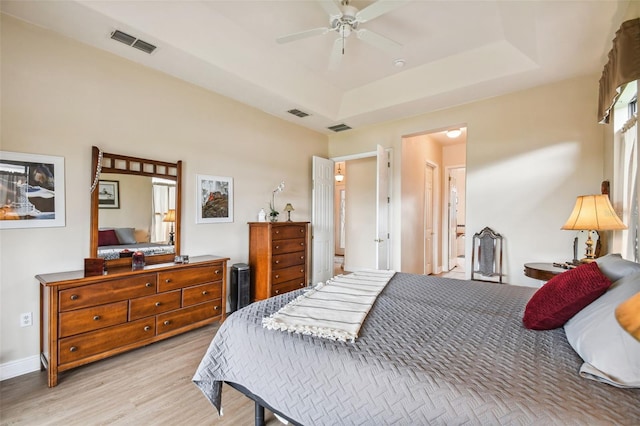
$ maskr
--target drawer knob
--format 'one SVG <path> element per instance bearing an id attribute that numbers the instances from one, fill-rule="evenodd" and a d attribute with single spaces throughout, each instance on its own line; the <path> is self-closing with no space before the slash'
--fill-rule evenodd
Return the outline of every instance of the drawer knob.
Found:
<path id="1" fill-rule="evenodd" d="M 71 300 L 76 300 L 80 297 L 78 295 L 74 294 L 73 293 L 70 297 Z"/>
<path id="2" fill-rule="evenodd" d="M 276 274 L 275 277 L 276 279 L 279 278 L 279 274 Z"/>
<path id="3" fill-rule="evenodd" d="M 95 315 L 93 318 L 94 321 L 96 321 L 100 320 L 101 317 L 99 315 Z"/>
<path id="4" fill-rule="evenodd" d="M 275 290 L 275 294 L 279 294 L 281 292 L 278 290 L 279 289 Z"/>
<path id="5" fill-rule="evenodd" d="M 77 347 L 75 346 L 71 346 L 69 350 L 71 351 L 69 352 L 75 352 L 77 351 Z"/>
<path id="6" fill-rule="evenodd" d="M 155 303 L 155 305 L 156 307 L 161 306 L 162 303 L 158 301 L 158 302 Z"/>
<path id="7" fill-rule="evenodd" d="M 171 322 L 172 321 L 166 320 L 162 323 L 165 325 L 169 325 Z"/>
<path id="8" fill-rule="evenodd" d="M 275 264 L 279 264 L 280 262 L 281 261 L 277 260 L 276 259 Z"/>
<path id="9" fill-rule="evenodd" d="M 300 269 L 300 272 L 304 272 L 304 269 Z"/>
<path id="10" fill-rule="evenodd" d="M 149 288 L 152 287 L 152 283 L 148 282 L 145 284 L 145 287 Z"/>
<path id="11" fill-rule="evenodd" d="M 146 331 L 150 331 L 151 327 L 149 326 L 145 326 L 143 330 Z"/>
<path id="12" fill-rule="evenodd" d="M 304 258 L 304 256 L 300 256 L 300 259 L 303 260 Z"/>
<path id="13" fill-rule="evenodd" d="M 302 242 L 301 241 L 300 246 L 304 246 L 304 243 Z"/>
<path id="14" fill-rule="evenodd" d="M 214 310 L 219 310 L 220 308 L 220 306 L 216 306 L 218 305 L 214 306 Z"/>
<path id="15" fill-rule="evenodd" d="M 279 249 L 280 248 L 278 244 L 277 246 L 276 244 L 275 249 Z"/>
<path id="16" fill-rule="evenodd" d="M 208 291 L 204 290 L 203 292 L 202 290 L 202 295 L 207 295 L 208 293 Z"/>
<path id="17" fill-rule="evenodd" d="M 302 227 L 300 230 L 301 233 L 304 233 L 304 229 Z"/>
<path id="18" fill-rule="evenodd" d="M 304 287 L 304 283 L 300 283 L 300 287 Z"/>
<path id="19" fill-rule="evenodd" d="M 165 279 L 166 284 L 167 283 L 170 283 L 171 281 L 171 279 Z"/>

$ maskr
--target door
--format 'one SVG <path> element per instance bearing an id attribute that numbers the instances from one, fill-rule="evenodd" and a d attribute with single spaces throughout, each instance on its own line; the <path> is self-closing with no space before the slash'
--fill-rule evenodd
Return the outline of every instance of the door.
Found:
<path id="1" fill-rule="evenodd" d="M 424 208 L 424 274 L 428 275 L 433 273 L 433 258 L 434 226 L 433 203 L 433 193 L 434 167 L 427 163 L 425 169 L 424 196 L 425 203 Z"/>
<path id="2" fill-rule="evenodd" d="M 378 145 L 377 148 L 377 198 L 376 241 L 376 268 L 380 270 L 388 270 L 390 267 L 390 244 L 389 221 L 390 196 L 389 191 L 389 179 L 391 162 L 390 153 L 386 151 L 382 146 Z"/>
<path id="3" fill-rule="evenodd" d="M 325 282 L 333 276 L 334 240 L 334 205 L 333 201 L 334 181 L 334 161 L 314 156 L 312 168 L 313 183 L 312 198 L 312 286 L 320 282 Z"/>
<path id="4" fill-rule="evenodd" d="M 458 195 L 456 177 L 452 172 L 452 170 L 449 170 L 449 189 L 448 212 L 448 229 L 449 251 L 449 256 L 448 270 L 452 270 L 457 264 L 457 254 L 458 250 L 457 243 L 457 215 Z"/>

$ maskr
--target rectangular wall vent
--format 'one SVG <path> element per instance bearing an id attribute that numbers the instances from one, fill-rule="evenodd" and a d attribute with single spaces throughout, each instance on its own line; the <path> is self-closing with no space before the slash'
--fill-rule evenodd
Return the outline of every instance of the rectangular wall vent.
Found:
<path id="1" fill-rule="evenodd" d="M 328 129 L 333 131 L 335 132 L 339 132 L 352 129 L 351 127 L 345 124 L 340 124 L 336 125 L 328 127 Z"/>
<path id="2" fill-rule="evenodd" d="M 299 117 L 303 118 L 309 116 L 309 114 L 302 111 L 298 109 L 290 109 L 292 110 L 288 110 L 287 112 L 296 116 Z"/>
<path id="3" fill-rule="evenodd" d="M 111 34 L 111 38 L 132 47 L 136 48 L 149 54 L 153 52 L 156 48 L 156 46 L 136 38 L 136 37 L 130 35 L 118 30 L 116 30 Z"/>

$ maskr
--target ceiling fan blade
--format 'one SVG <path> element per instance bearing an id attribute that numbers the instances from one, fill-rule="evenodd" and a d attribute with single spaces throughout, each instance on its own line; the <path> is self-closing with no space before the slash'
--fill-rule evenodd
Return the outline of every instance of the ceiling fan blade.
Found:
<path id="1" fill-rule="evenodd" d="M 392 52 L 396 51 L 402 47 L 402 45 L 388 38 L 374 32 L 364 29 L 356 30 L 357 38 L 375 47 L 388 51 Z"/>
<path id="2" fill-rule="evenodd" d="M 357 13 L 355 17 L 358 22 L 363 23 L 378 17 L 381 15 L 391 11 L 405 4 L 411 0 L 378 0 L 378 1 L 361 10 Z"/>
<path id="3" fill-rule="evenodd" d="M 317 28 L 300 32 L 294 33 L 276 38 L 276 42 L 280 44 L 286 43 L 298 40 L 315 36 L 319 35 L 323 35 L 329 32 L 331 28 L 322 27 L 324 28 Z"/>
<path id="4" fill-rule="evenodd" d="M 321 6 L 329 16 L 334 17 L 338 16 L 338 17 L 342 15 L 342 11 L 338 5 L 339 4 L 336 4 L 334 0 L 318 0 Z"/>
<path id="5" fill-rule="evenodd" d="M 336 39 L 333 45 L 330 56 L 329 65 L 329 70 L 334 71 L 338 69 L 341 63 L 343 54 L 343 45 L 344 39 L 340 37 Z"/>

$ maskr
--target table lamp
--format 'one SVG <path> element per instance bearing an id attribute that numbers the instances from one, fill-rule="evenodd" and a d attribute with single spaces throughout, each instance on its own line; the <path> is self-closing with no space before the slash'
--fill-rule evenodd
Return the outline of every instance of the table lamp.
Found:
<path id="1" fill-rule="evenodd" d="M 591 235 L 592 231 L 617 230 L 627 229 L 627 227 L 618 217 L 613 208 L 606 193 L 599 195 L 586 195 L 578 196 L 573 210 L 569 218 L 561 229 L 570 230 L 583 230 L 588 231 L 588 237 L 586 243 L 586 251 L 585 258 L 581 259 L 582 264 L 595 261 L 593 246 L 593 241 Z"/>
<path id="2" fill-rule="evenodd" d="M 294 210 L 294 209 L 290 203 L 287 203 L 284 209 L 284 211 L 286 211 L 288 215 L 288 217 L 287 222 L 291 222 L 290 214 L 292 210 L 293 212 Z"/>
<path id="3" fill-rule="evenodd" d="M 165 214 L 163 220 L 163 222 L 169 222 L 170 224 L 170 229 L 169 235 L 170 237 L 169 242 L 170 246 L 175 244 L 174 239 L 174 223 L 176 219 L 175 216 L 175 209 L 169 209 Z"/>

